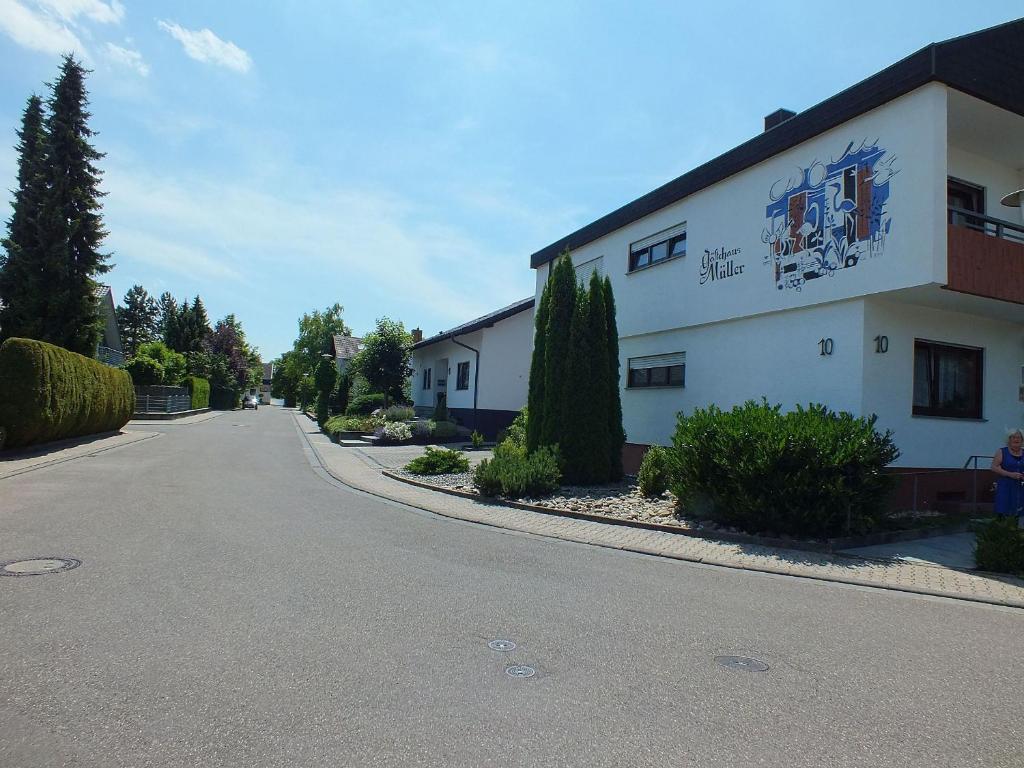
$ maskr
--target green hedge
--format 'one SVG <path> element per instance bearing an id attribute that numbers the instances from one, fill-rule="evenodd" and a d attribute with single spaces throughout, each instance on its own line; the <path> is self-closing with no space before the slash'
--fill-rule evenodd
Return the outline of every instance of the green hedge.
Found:
<path id="1" fill-rule="evenodd" d="M 346 409 L 345 415 L 351 416 L 368 415 L 377 409 L 384 407 L 384 394 L 380 393 L 374 393 L 357 396 L 351 399 Z"/>
<path id="2" fill-rule="evenodd" d="M 191 409 L 200 409 L 209 407 L 211 388 L 208 380 L 200 377 L 190 376 L 185 379 L 185 385 L 188 389 L 191 396 Z"/>
<path id="3" fill-rule="evenodd" d="M 241 391 L 226 387 L 212 386 L 209 398 L 209 406 L 214 409 L 221 410 L 231 410 L 239 407 L 240 403 Z"/>
<path id="4" fill-rule="evenodd" d="M 118 430 L 129 420 L 134 410 L 135 396 L 131 379 L 127 373 L 65 349 L 40 341 L 11 337 L 0 346 L 0 425 L 6 429 L 5 447 L 17 447 L 95 433 Z"/>

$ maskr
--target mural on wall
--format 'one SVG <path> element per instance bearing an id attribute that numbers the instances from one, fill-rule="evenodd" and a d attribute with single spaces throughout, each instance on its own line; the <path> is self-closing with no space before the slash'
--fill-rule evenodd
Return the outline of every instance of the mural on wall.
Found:
<path id="1" fill-rule="evenodd" d="M 839 270 L 857 266 L 863 259 L 881 256 L 891 227 L 891 218 L 886 206 L 889 198 L 890 180 L 897 172 L 894 163 L 896 158 L 873 142 L 863 141 L 858 148 L 851 142 L 839 158 L 828 162 L 815 160 L 807 168 L 798 168 L 791 177 L 777 180 L 770 189 L 762 240 L 770 247 L 764 262 L 772 265 L 777 288 L 801 290 L 807 281 L 826 276 L 832 276 Z"/>

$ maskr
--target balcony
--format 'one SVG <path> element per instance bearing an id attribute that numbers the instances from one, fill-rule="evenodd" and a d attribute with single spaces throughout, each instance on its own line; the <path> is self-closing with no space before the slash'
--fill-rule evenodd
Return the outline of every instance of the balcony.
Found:
<path id="1" fill-rule="evenodd" d="M 108 347 L 100 345 L 97 349 L 96 359 L 100 362 L 113 367 L 118 367 L 124 363 L 124 357 L 123 353 Z"/>
<path id="2" fill-rule="evenodd" d="M 1024 304 L 1024 225 L 994 218 L 956 207 L 949 207 L 947 250 L 947 289 L 959 292 L 1011 302 Z"/>

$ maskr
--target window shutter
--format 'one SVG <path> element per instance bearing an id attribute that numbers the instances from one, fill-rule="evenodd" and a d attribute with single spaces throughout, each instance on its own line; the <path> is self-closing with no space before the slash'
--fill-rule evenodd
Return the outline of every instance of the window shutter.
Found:
<path id="1" fill-rule="evenodd" d="M 655 244 L 662 242 L 682 233 L 686 232 L 686 222 L 682 223 L 631 244 L 630 251 L 634 252 Z"/>
<path id="2" fill-rule="evenodd" d="M 636 370 L 683 365 L 685 365 L 686 352 L 679 352 L 653 356 L 649 356 L 629 359 L 629 369 Z"/>
<path id="3" fill-rule="evenodd" d="M 603 280 L 605 274 L 603 266 L 603 255 L 580 264 L 575 267 L 577 282 L 585 287 L 589 286 L 590 279 L 593 272 L 596 271 L 599 279 Z"/>

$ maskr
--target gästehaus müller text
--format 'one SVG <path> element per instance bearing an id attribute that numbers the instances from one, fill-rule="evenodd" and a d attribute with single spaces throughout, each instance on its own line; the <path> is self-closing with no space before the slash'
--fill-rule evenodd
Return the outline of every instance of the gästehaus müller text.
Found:
<path id="1" fill-rule="evenodd" d="M 745 265 L 735 263 L 735 259 L 741 252 L 740 248 L 728 250 L 724 246 L 713 250 L 705 249 L 701 264 L 700 286 L 710 281 L 720 280 L 742 274 Z"/>

